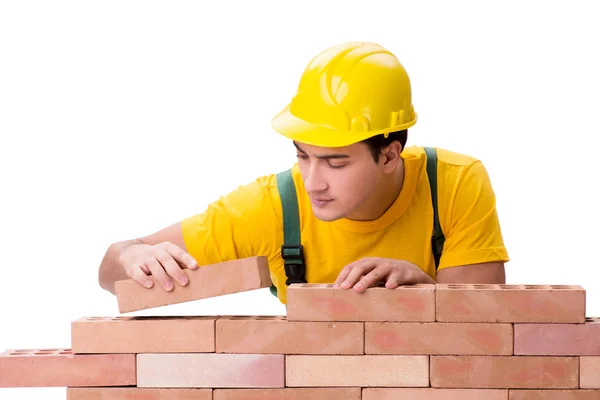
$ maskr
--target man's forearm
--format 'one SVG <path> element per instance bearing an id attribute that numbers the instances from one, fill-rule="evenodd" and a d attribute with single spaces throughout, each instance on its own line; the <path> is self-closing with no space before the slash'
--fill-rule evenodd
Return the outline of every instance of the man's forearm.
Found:
<path id="1" fill-rule="evenodd" d="M 143 244 L 140 240 L 136 239 L 113 243 L 108 249 L 103 259 L 99 268 L 98 277 L 99 283 L 102 288 L 114 294 L 115 294 L 114 285 L 116 281 L 127 279 L 129 278 L 120 262 L 120 256 L 122 251 L 129 246 L 137 244 Z"/>

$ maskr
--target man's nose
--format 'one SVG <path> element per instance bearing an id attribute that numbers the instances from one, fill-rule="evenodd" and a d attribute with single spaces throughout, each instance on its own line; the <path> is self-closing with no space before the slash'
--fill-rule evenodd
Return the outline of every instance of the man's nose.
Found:
<path id="1" fill-rule="evenodd" d="M 327 185 L 326 181 L 322 176 L 317 165 L 312 165 L 308 168 L 308 172 L 306 176 L 305 183 L 305 187 L 308 193 L 321 192 L 325 191 L 327 189 Z"/>

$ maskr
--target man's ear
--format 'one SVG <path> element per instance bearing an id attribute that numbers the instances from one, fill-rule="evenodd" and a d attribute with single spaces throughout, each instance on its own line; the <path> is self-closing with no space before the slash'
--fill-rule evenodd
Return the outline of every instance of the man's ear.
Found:
<path id="1" fill-rule="evenodd" d="M 387 146 L 381 150 L 381 156 L 383 163 L 384 168 L 392 170 L 396 168 L 397 164 L 401 161 L 401 153 L 403 149 L 399 141 L 395 140 Z"/>

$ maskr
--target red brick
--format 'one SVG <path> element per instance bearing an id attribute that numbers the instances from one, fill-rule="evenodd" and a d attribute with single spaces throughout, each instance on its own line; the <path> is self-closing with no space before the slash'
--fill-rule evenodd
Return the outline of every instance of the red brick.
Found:
<path id="1" fill-rule="evenodd" d="M 67 400 L 213 400 L 212 389 L 176 389 L 164 388 L 164 389 L 128 387 L 120 388 L 67 388 Z"/>
<path id="2" fill-rule="evenodd" d="M 596 400 L 600 399 L 600 390 L 570 389 L 572 390 L 509 390 L 509 400 Z"/>
<path id="3" fill-rule="evenodd" d="M 365 327 L 365 354 L 415 354 L 430 355 L 438 354 L 445 355 L 512 355 L 513 345 L 513 330 L 511 324 L 473 323 L 441 323 L 435 322 L 427 323 L 366 322 Z"/>
<path id="4" fill-rule="evenodd" d="M 431 386 L 443 388 L 524 388 L 533 389 L 578 388 L 579 368 L 577 357 L 555 357 L 517 356 L 431 356 Z"/>
<path id="5" fill-rule="evenodd" d="M 364 348 L 364 324 L 353 322 L 310 322 L 288 321 L 286 317 L 278 316 L 241 316 L 237 317 L 220 317 L 216 323 L 216 353 L 234 353 L 259 354 L 263 353 L 282 354 L 363 354 Z"/>
<path id="6" fill-rule="evenodd" d="M 500 322 L 523 323 L 529 322 L 536 323 L 585 323 L 585 291 L 581 286 L 573 285 L 503 285 L 481 284 L 438 284 L 436 288 L 436 320 L 444 322 Z"/>
<path id="7" fill-rule="evenodd" d="M 429 387 L 429 356 L 398 356 L 376 355 L 361 355 L 355 356 L 349 355 L 331 356 L 321 355 L 313 356 L 291 355 L 286 357 L 286 386 L 291 387 L 307 386 L 312 387 L 346 386 L 363 387 L 379 386 L 388 387 Z"/>
<path id="8" fill-rule="evenodd" d="M 123 316 L 121 317 L 86 317 L 75 320 L 71 325 L 71 335 L 72 351 L 79 354 L 86 353 L 146 353 L 215 352 L 215 321 L 217 317 L 151 316 Z"/>
<path id="9" fill-rule="evenodd" d="M 213 400 L 361 400 L 361 388 L 286 388 L 282 389 L 214 389 Z"/>
<path id="10" fill-rule="evenodd" d="M 287 319 L 301 321 L 435 321 L 435 285 L 427 284 L 404 285 L 394 289 L 388 289 L 384 287 L 371 287 L 360 293 L 350 289 L 333 288 L 333 284 L 291 284 L 287 290 Z"/>
<path id="11" fill-rule="evenodd" d="M 173 290 L 167 291 L 152 277 L 154 284 L 152 288 L 146 288 L 133 279 L 122 280 L 115 283 L 115 291 L 120 312 L 122 313 L 196 300 L 264 288 L 271 287 L 270 273 L 267 258 L 260 256 L 201 266 L 196 270 L 182 269 L 189 279 L 189 283 L 185 286 L 175 284 Z"/>
<path id="12" fill-rule="evenodd" d="M 449 389 L 427 388 L 363 388 L 362 400 L 479 400 L 483 399 L 488 400 L 508 400 L 508 390 L 504 389 Z"/>
<path id="13" fill-rule="evenodd" d="M 581 324 L 514 324 L 514 354 L 519 355 L 600 355 L 600 318 L 587 318 L 585 323 Z"/>
<path id="14" fill-rule="evenodd" d="M 137 359 L 137 387 L 185 387 L 208 388 L 279 388 L 284 387 L 284 355 L 226 354 L 207 354 L 179 353 L 177 354 L 138 354 Z"/>
<path id="15" fill-rule="evenodd" d="M 596 357 L 582 356 L 580 359 L 580 387 L 583 388 L 600 389 L 600 357 Z"/>
<path id="16" fill-rule="evenodd" d="M 44 387 L 109 386 L 124 386 L 136 384 L 136 367 L 135 354 L 75 355 L 68 349 L 11 349 L 0 354 L 0 387 Z"/>

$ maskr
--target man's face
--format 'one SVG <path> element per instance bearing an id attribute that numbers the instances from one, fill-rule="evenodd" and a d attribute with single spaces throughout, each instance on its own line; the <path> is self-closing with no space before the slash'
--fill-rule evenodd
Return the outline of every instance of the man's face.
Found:
<path id="1" fill-rule="evenodd" d="M 310 199 L 314 215 L 319 219 L 325 221 L 333 221 L 341 218 L 362 219 L 362 215 L 368 214 L 369 198 L 380 186 L 384 175 L 380 164 L 376 164 L 366 144 L 358 143 L 343 147 L 331 148 L 315 146 L 302 143 L 293 142 L 297 149 L 298 163 L 307 193 Z"/>

